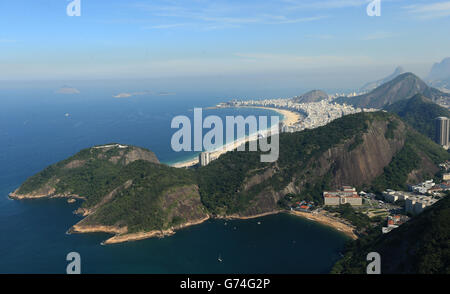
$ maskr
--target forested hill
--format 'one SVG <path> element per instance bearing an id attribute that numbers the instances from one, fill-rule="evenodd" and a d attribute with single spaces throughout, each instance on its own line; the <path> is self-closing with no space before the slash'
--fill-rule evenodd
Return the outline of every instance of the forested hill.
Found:
<path id="1" fill-rule="evenodd" d="M 439 146 L 407 125 L 396 116 L 385 112 L 351 114 L 334 121 L 323 127 L 290 134 L 280 134 L 280 159 L 274 164 L 263 164 L 259 162 L 259 154 L 255 152 L 233 152 L 225 154 L 221 158 L 198 170 L 198 182 L 203 202 L 212 213 L 222 215 L 230 214 L 251 215 L 271 211 L 277 208 L 279 203 L 285 202 L 286 195 L 295 200 L 307 199 L 321 204 L 323 189 L 338 188 L 345 184 L 378 192 L 387 188 L 402 189 L 406 188 L 406 184 L 421 180 L 434 175 L 439 169 L 437 164 L 449 159 L 449 154 Z"/>
<path id="2" fill-rule="evenodd" d="M 161 164 L 152 152 L 143 148 L 128 145 L 108 144 L 85 149 L 67 159 L 48 167 L 30 178 L 19 187 L 10 197 L 18 199 L 34 199 L 44 197 L 56 197 L 79 198 L 84 200 L 77 212 L 86 217 L 76 226 L 93 229 L 99 227 L 99 231 L 108 230 L 116 232 L 131 233 L 143 231 L 162 230 L 171 228 L 187 222 L 195 222 L 205 218 L 207 214 L 201 202 L 193 171 L 174 168 Z"/>
<path id="3" fill-rule="evenodd" d="M 440 116 L 450 117 L 450 111 L 438 105 L 420 93 L 409 99 L 400 101 L 388 106 L 385 109 L 390 112 L 395 113 L 401 117 L 403 121 L 409 124 L 418 131 L 433 140 L 435 140 L 436 126 L 434 119 Z"/>
<path id="4" fill-rule="evenodd" d="M 393 274 L 397 273 L 408 274 L 450 274 L 450 197 L 447 196 L 419 215 L 414 217 L 409 221 L 387 234 L 382 234 L 379 227 L 373 229 L 372 233 L 353 242 L 349 243 L 347 249 L 343 258 L 335 264 L 332 273 L 355 274 L 353 273 L 365 274 L 367 265 L 366 257 L 369 252 L 376 252 L 380 254 L 381 258 L 381 274 Z"/>
<path id="5" fill-rule="evenodd" d="M 228 152 L 207 166 L 192 170 L 173 168 L 159 163 L 155 155 L 150 151 L 139 147 L 114 144 L 93 147 L 84 150 L 70 158 L 50 166 L 29 179 L 10 196 L 14 198 L 67 197 L 85 199 L 78 212 L 86 217 L 76 226 L 86 231 L 99 230 L 122 234 L 168 230 L 192 223 L 197 223 L 210 216 L 251 216 L 283 209 L 288 202 L 302 199 L 311 200 L 319 204 L 323 202 L 322 191 L 347 185 L 377 191 L 389 188 L 405 188 L 406 184 L 433 176 L 439 170 L 437 164 L 449 159 L 449 154 L 439 146 L 404 123 L 398 116 L 385 112 L 351 114 L 316 129 L 293 133 L 280 134 L 280 152 L 278 161 L 271 163 L 260 163 L 260 152 Z"/>

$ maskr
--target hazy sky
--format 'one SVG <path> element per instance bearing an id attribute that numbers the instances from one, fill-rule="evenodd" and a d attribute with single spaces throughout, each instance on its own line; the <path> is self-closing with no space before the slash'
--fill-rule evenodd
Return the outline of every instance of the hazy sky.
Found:
<path id="1" fill-rule="evenodd" d="M 220 75 L 226 77 L 270 75 L 280 78 L 293 76 L 322 78 L 324 85 L 333 85 L 340 80 L 347 82 L 386 75 L 398 65 L 423 76 L 427 74 L 432 64 L 450 55 L 450 1 L 437 1 L 381 0 L 381 17 L 369 17 L 366 12 L 367 0 L 148 0 L 81 0 L 81 16 L 68 17 L 66 13 L 67 0 L 15 0 L 0 2 L 0 80 L 16 79 L 73 79 L 195 77 Z"/>

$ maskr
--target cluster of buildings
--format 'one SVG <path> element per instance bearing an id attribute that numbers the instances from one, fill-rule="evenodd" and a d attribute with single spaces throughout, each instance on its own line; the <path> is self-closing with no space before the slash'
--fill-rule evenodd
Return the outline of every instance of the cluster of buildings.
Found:
<path id="1" fill-rule="evenodd" d="M 305 129 L 313 129 L 327 124 L 334 120 L 346 115 L 362 112 L 377 111 L 374 109 L 367 109 L 355 108 L 349 105 L 334 103 L 331 99 L 308 103 L 295 103 L 292 99 L 282 98 L 277 99 L 253 100 L 238 101 L 234 100 L 230 102 L 218 104 L 218 107 L 233 106 L 233 107 L 248 106 L 259 106 L 284 109 L 297 112 L 304 116 L 304 118 L 296 124 L 292 126 L 285 126 L 280 130 L 283 132 L 294 132 L 301 131 Z"/>
<path id="2" fill-rule="evenodd" d="M 405 212 L 413 214 L 419 214 L 427 208 L 437 202 L 443 194 L 439 192 L 450 190 L 450 174 L 444 174 L 443 179 L 445 180 L 440 184 L 435 184 L 433 180 L 429 180 L 419 184 L 409 186 L 411 192 L 397 191 L 388 189 L 382 193 L 383 196 L 386 201 L 393 203 L 399 200 L 405 201 Z"/>
<path id="3" fill-rule="evenodd" d="M 393 216 L 388 216 L 386 222 L 386 227 L 382 227 L 382 233 L 387 233 L 398 227 L 409 220 L 409 217 L 404 215 L 391 215 Z"/>
<path id="4" fill-rule="evenodd" d="M 300 126 L 300 130 L 307 129 L 311 129 L 326 125 L 327 124 L 336 119 L 343 117 L 343 116 L 361 112 L 364 111 L 375 111 L 371 109 L 367 109 L 355 108 L 349 105 L 335 103 L 323 100 L 319 102 L 297 104 L 295 108 L 296 110 L 304 114 L 305 114 L 305 118 L 301 121 Z"/>
<path id="5" fill-rule="evenodd" d="M 425 210 L 428 207 L 432 205 L 438 201 L 438 199 L 436 199 L 431 196 L 425 196 L 421 195 L 423 196 L 416 196 L 408 197 L 405 201 L 405 212 L 413 214 L 419 214 Z"/>
<path id="6" fill-rule="evenodd" d="M 392 203 L 398 200 L 403 200 L 405 203 L 405 212 L 413 214 L 419 214 L 425 210 L 428 207 L 432 205 L 439 200 L 432 196 L 414 194 L 412 193 L 400 191 L 386 190 L 388 191 L 383 192 L 384 199 L 388 202 Z"/>
<path id="7" fill-rule="evenodd" d="M 425 194 L 437 196 L 442 196 L 441 192 L 448 191 L 450 191 L 450 173 L 449 175 L 448 173 L 443 175 L 443 180 L 440 184 L 436 184 L 433 180 L 429 180 L 422 183 L 420 183 L 416 185 L 409 185 L 409 189 L 413 192 L 419 194 Z"/>
<path id="8" fill-rule="evenodd" d="M 362 198 L 357 192 L 355 188 L 350 186 L 343 186 L 341 190 L 331 191 L 324 191 L 323 194 L 324 201 L 324 205 L 333 206 L 337 206 L 348 203 L 353 206 L 361 206 L 362 204 Z"/>
<path id="9" fill-rule="evenodd" d="M 384 200 L 388 202 L 393 203 L 399 200 L 406 200 L 407 198 L 415 196 L 415 194 L 408 192 L 400 191 L 396 191 L 389 189 L 388 189 L 382 193 Z"/>
<path id="10" fill-rule="evenodd" d="M 427 194 L 434 186 L 435 188 L 435 184 L 433 180 L 427 180 L 426 182 L 420 183 L 416 185 L 410 185 L 409 188 L 412 192 L 420 194 Z"/>
<path id="11" fill-rule="evenodd" d="M 306 212 L 310 212 L 314 206 L 314 203 L 312 202 L 302 201 L 300 202 L 296 202 L 295 205 L 293 205 L 292 209 L 294 210 Z"/>

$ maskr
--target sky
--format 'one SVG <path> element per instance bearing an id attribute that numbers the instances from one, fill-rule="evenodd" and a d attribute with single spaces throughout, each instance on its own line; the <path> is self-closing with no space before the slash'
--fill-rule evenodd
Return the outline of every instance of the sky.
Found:
<path id="1" fill-rule="evenodd" d="M 450 1 L 421 0 L 381 0 L 381 16 L 368 16 L 366 9 L 370 1 L 364 0 L 132 0 L 80 0 L 81 16 L 67 16 L 66 9 L 71 0 L 2 0 L 0 6 L 0 80 L 72 80 L 170 78 L 187 79 L 219 77 L 230 82 L 263 77 L 281 82 L 292 83 L 301 80 L 326 87 L 349 86 L 388 75 L 399 65 L 423 77 L 427 75 L 432 64 L 450 56 Z"/>

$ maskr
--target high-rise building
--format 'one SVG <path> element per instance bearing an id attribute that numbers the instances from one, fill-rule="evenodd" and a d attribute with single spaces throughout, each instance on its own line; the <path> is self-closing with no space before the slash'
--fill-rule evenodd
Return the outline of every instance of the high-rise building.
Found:
<path id="1" fill-rule="evenodd" d="M 449 143 L 449 118 L 445 117 L 440 117 L 436 118 L 436 137 L 435 139 L 437 143 L 446 148 L 448 147 Z"/>
<path id="2" fill-rule="evenodd" d="M 200 166 L 205 166 L 209 164 L 211 160 L 211 156 L 209 152 L 203 152 L 199 154 L 199 160 Z"/>

